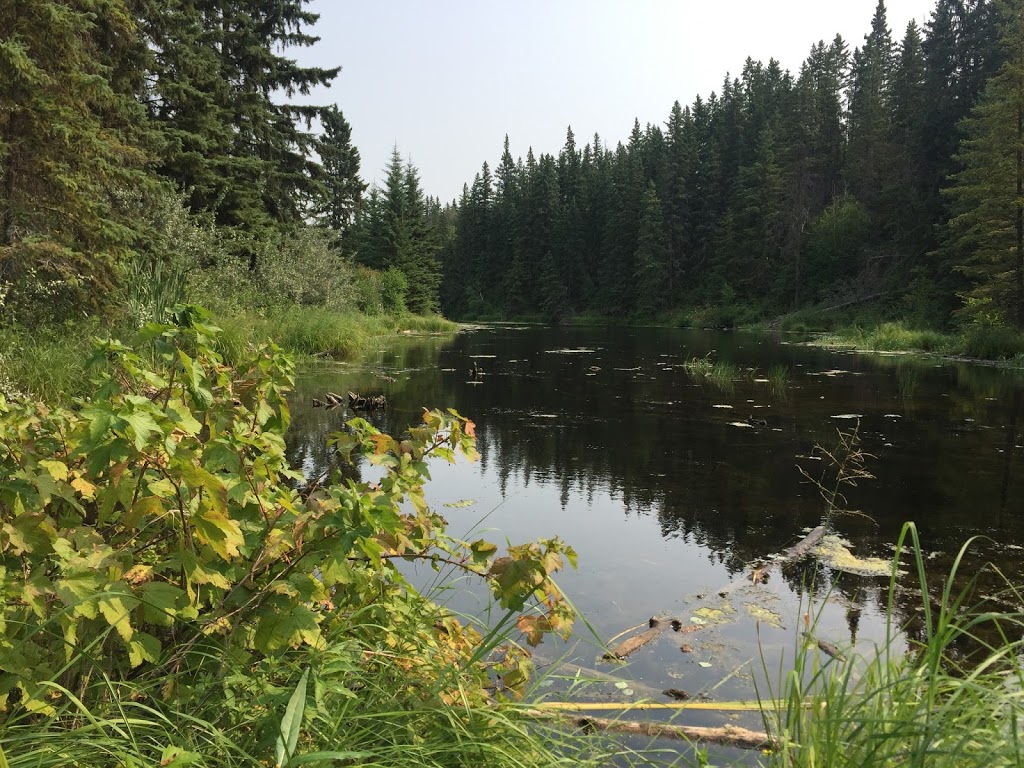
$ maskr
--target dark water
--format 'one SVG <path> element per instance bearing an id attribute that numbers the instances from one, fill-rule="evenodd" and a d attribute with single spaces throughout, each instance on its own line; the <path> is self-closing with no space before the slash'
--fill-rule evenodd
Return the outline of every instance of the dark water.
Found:
<path id="1" fill-rule="evenodd" d="M 1021 377 L 988 367 L 898 356 L 874 356 L 828 351 L 758 335 L 656 329 L 567 329 L 494 327 L 462 333 L 453 338 L 405 338 L 370 356 L 364 365 L 309 369 L 298 380 L 289 445 L 293 459 L 312 473 L 327 461 L 325 439 L 352 414 L 308 408 L 324 391 L 384 393 L 392 407 L 374 418 L 378 427 L 396 433 L 415 422 L 422 407 L 453 407 L 476 422 L 481 462 L 434 469 L 429 495 L 435 507 L 473 499 L 473 505 L 444 509 L 455 535 L 492 528 L 490 539 L 518 541 L 557 534 L 578 549 L 581 567 L 559 581 L 604 639 L 660 613 L 688 620 L 701 607 L 725 609 L 724 623 L 683 637 L 670 633 L 635 654 L 628 669 L 615 672 L 657 688 L 674 687 L 721 700 L 750 697 L 754 679 L 776 678 L 781 656 L 790 658 L 810 598 L 821 616 L 817 635 L 837 644 L 869 644 L 884 637 L 885 579 L 847 576 L 812 566 L 777 568 L 766 585 L 733 591 L 725 601 L 716 593 L 756 561 L 791 545 L 823 518 L 819 491 L 796 467 L 818 478 L 828 463 L 810 458 L 816 445 L 834 447 L 838 429 L 849 430 L 859 422 L 862 445 L 875 478 L 846 489 L 847 507 L 865 514 L 837 516 L 833 524 L 859 555 L 888 557 L 905 520 L 917 523 L 936 584 L 968 537 L 984 534 L 967 567 L 992 560 L 1018 581 L 1024 576 L 1024 386 Z M 734 382 L 693 376 L 682 367 L 687 359 L 706 356 L 738 366 Z M 542 655 L 568 654 L 580 666 L 601 666 L 584 627 L 569 650 L 546 643 Z M 907 595 L 898 602 L 899 622 L 911 621 L 918 599 Z M 626 702 L 628 695 L 607 685 L 592 694 Z M 483 610 L 484 600 L 456 599 L 460 609 Z M 474 360 L 485 373 L 475 381 L 467 374 Z M 723 715 L 706 715 L 686 722 L 722 722 Z M 680 642 L 690 643 L 692 653 L 680 653 Z"/>

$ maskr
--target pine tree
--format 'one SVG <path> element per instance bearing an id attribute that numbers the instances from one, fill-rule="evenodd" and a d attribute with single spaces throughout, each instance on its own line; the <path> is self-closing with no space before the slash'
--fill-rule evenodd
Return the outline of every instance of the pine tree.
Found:
<path id="1" fill-rule="evenodd" d="M 126 257 L 140 233 L 133 211 L 124 209 L 124 201 L 150 182 L 143 168 L 146 157 L 136 142 L 144 131 L 130 85 L 138 79 L 123 70 L 119 58 L 138 54 L 135 28 L 127 8 L 121 0 L 58 2 L 47 0 L 0 0 L 0 309 L 56 311 L 62 302 L 81 302 L 94 308 L 112 285 L 117 265 Z"/>
<path id="2" fill-rule="evenodd" d="M 965 138 L 956 159 L 961 169 L 953 175 L 953 185 L 949 191 L 952 215 L 949 222 L 948 245 L 959 257 L 959 268 L 970 280 L 973 286 L 962 295 L 966 303 L 962 313 L 974 320 L 994 324 L 1009 324 L 1024 331 L 1024 1 L 1014 0 L 1008 4 L 1000 40 L 1006 60 L 995 76 L 989 80 L 981 100 L 964 123 Z"/>

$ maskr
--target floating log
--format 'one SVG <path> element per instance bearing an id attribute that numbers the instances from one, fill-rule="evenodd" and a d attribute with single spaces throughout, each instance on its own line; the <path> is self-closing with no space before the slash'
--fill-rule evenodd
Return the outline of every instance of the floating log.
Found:
<path id="1" fill-rule="evenodd" d="M 821 540 L 825 534 L 825 526 L 818 526 L 811 531 L 801 540 L 796 544 L 782 552 L 776 560 L 776 563 L 790 562 L 805 557 Z"/>
<path id="2" fill-rule="evenodd" d="M 814 638 L 806 633 L 804 634 L 816 640 L 817 647 L 825 654 L 841 662 L 846 662 L 846 657 L 837 646 L 827 641 L 815 638 Z"/>
<path id="3" fill-rule="evenodd" d="M 649 622 L 649 628 L 643 632 L 620 643 L 609 650 L 602 658 L 608 660 L 621 660 L 626 658 L 632 653 L 650 643 L 668 629 L 670 625 L 670 620 L 651 618 Z"/>
<path id="4" fill-rule="evenodd" d="M 317 398 L 313 398 L 312 401 L 312 407 L 317 408 L 324 407 L 325 403 Z"/>
<path id="5" fill-rule="evenodd" d="M 330 391 L 325 394 L 325 399 L 328 405 L 334 407 L 344 405 L 344 399 L 339 395 Z"/>
<path id="6" fill-rule="evenodd" d="M 573 716 L 541 711 L 531 711 L 528 713 L 541 719 L 554 720 L 587 731 L 600 731 L 648 736 L 658 738 L 670 738 L 752 750 L 757 749 L 768 749 L 775 746 L 775 742 L 767 733 L 754 731 L 731 725 L 715 728 L 677 725 L 651 722 L 629 721 L 589 716 Z"/>
<path id="7" fill-rule="evenodd" d="M 720 597 L 725 597 L 734 590 L 742 586 L 762 584 L 768 580 L 768 574 L 772 567 L 795 561 L 807 556 L 810 552 L 824 537 L 826 530 L 824 526 L 818 526 L 811 531 L 802 539 L 794 545 L 778 554 L 775 558 L 768 562 L 758 564 L 751 573 L 734 580 L 720 589 L 717 593 Z"/>

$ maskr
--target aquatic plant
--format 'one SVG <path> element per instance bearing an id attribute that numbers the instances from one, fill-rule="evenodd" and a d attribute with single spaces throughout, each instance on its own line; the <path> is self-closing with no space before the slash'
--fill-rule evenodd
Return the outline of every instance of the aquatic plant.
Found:
<path id="1" fill-rule="evenodd" d="M 977 573 L 956 593 L 953 586 L 972 540 L 963 546 L 935 599 L 926 575 L 923 552 L 915 525 L 909 522 L 903 527 L 893 559 L 888 595 L 886 637 L 866 655 L 843 648 L 845 663 L 825 656 L 813 639 L 816 622 L 805 613 L 806 634 L 798 636 L 792 665 L 780 667 L 780 675 L 762 700 L 765 726 L 780 745 L 761 762 L 771 768 L 872 768 L 892 765 L 937 768 L 1017 766 L 1024 762 L 1024 739 L 1020 738 L 1024 715 L 1024 613 L 996 611 L 991 599 L 971 605 Z M 897 566 L 905 550 L 911 554 L 917 574 L 918 612 L 922 619 L 919 636 L 909 635 L 896 626 L 899 596 L 907 594 L 907 587 L 897 583 Z M 1019 606 L 1022 594 L 1005 578 L 1004 601 Z M 965 661 L 960 649 L 966 642 L 982 650 L 985 656 Z M 901 652 L 902 643 L 909 642 L 909 651 Z"/>

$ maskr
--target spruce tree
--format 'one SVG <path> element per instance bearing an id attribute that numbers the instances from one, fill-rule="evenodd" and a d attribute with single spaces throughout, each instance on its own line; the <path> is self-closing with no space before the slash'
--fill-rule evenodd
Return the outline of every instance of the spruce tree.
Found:
<path id="1" fill-rule="evenodd" d="M 960 271 L 969 278 L 972 287 L 961 295 L 965 302 L 963 313 L 973 320 L 990 324 L 1008 324 L 1024 331 L 1024 1 L 1014 0 L 1006 8 L 1006 21 L 999 37 L 1006 60 L 995 76 L 989 80 L 981 100 L 963 125 L 965 136 L 956 159 L 961 168 L 952 176 L 953 184 L 949 191 L 951 206 L 947 246 L 957 255 Z"/>
<path id="2" fill-rule="evenodd" d="M 351 143 L 351 128 L 340 109 L 336 105 L 326 109 L 321 116 L 322 134 L 317 143 L 317 150 L 322 168 L 322 178 L 326 193 L 318 203 L 316 212 L 320 223 L 343 235 L 348 230 L 352 223 L 367 185 L 360 178 L 360 158 L 358 149 Z"/>
<path id="3" fill-rule="evenodd" d="M 638 312 L 646 317 L 654 316 L 668 308 L 669 293 L 670 255 L 669 243 L 665 231 L 661 202 L 658 197 L 654 181 L 649 181 L 644 198 L 636 251 L 634 255 L 635 269 L 635 305 Z"/>
<path id="4" fill-rule="evenodd" d="M 191 209 L 215 212 L 218 224 L 240 228 L 259 236 L 271 236 L 287 227 L 301 223 L 307 215 L 321 208 L 326 191 L 314 152 L 318 141 L 309 124 L 329 111 L 323 107 L 288 104 L 295 94 L 308 94 L 313 86 L 330 83 L 340 70 L 303 67 L 283 54 L 290 48 L 311 46 L 319 39 L 304 32 L 319 16 L 304 9 L 311 0 L 263 0 L 257 3 L 234 0 L 185 0 L 177 3 L 151 2 L 142 5 L 141 21 L 154 55 L 147 103 L 166 140 L 160 171 L 190 195 Z"/>
<path id="5" fill-rule="evenodd" d="M 34 311 L 38 315 L 69 309 L 72 301 L 94 309 L 113 285 L 115 272 L 140 235 L 136 212 L 125 208 L 125 201 L 151 182 L 144 169 L 146 157 L 136 142 L 144 131 L 130 85 L 137 79 L 122 70 L 121 57 L 137 54 L 136 31 L 127 8 L 122 0 L 58 2 L 47 0 L 0 0 L 0 310 Z"/>

